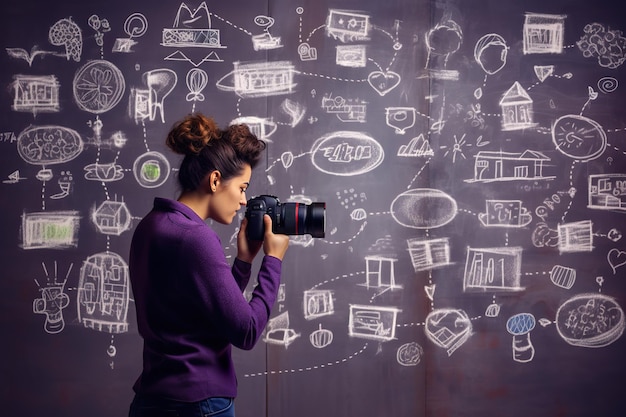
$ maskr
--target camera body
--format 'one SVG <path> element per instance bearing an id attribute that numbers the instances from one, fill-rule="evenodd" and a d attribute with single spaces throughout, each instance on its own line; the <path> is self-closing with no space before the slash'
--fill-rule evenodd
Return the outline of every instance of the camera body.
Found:
<path id="1" fill-rule="evenodd" d="M 247 229 L 247 239 L 261 241 L 264 239 L 264 225 L 263 218 L 264 214 L 268 214 L 272 220 L 272 230 L 275 234 L 298 235 L 310 234 L 313 238 L 323 238 L 325 235 L 325 207 L 327 205 L 323 202 L 316 202 L 309 204 L 294 202 L 281 203 L 278 198 L 272 195 L 261 195 L 248 200 L 245 215 L 248 220 Z"/>

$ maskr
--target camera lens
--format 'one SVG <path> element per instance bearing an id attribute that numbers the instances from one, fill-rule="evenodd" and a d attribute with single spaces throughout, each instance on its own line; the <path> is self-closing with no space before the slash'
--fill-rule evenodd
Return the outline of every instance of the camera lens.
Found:
<path id="1" fill-rule="evenodd" d="M 310 204 L 298 203 L 286 203 L 282 204 L 282 222 L 281 232 L 286 234 L 295 235 L 300 235 L 309 234 L 315 238 L 323 238 L 325 235 L 325 203 L 321 202 L 315 202 Z"/>

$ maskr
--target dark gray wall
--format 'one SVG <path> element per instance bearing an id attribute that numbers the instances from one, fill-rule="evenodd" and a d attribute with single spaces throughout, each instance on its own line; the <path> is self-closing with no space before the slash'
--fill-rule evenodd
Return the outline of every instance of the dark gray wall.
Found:
<path id="1" fill-rule="evenodd" d="M 626 172 L 624 66 L 626 43 L 619 5 L 609 1 L 330 1 L 210 2 L 194 13 L 199 3 L 125 1 L 83 2 L 65 1 L 1 5 L 0 104 L 0 269 L 3 414 L 15 416 L 124 416 L 132 396 L 131 387 L 140 370 L 141 349 L 125 267 L 131 235 L 155 196 L 175 198 L 177 158 L 164 147 L 164 138 L 172 123 L 193 110 L 213 116 L 223 126 L 241 117 L 268 140 L 267 158 L 254 174 L 249 194 L 271 193 L 284 201 L 327 202 L 326 238 L 294 237 L 284 265 L 283 292 L 269 329 L 288 328 L 299 336 L 291 343 L 262 342 L 251 352 L 235 352 L 241 391 L 236 405 L 239 416 L 622 416 L 626 408 L 621 400 L 624 343 Z M 236 255 L 232 237 L 239 220 L 231 227 L 216 225 L 230 258 Z"/>

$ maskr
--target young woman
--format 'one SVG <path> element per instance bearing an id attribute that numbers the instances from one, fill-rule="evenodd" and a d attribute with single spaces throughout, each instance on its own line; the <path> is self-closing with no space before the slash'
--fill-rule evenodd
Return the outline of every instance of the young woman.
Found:
<path id="1" fill-rule="evenodd" d="M 172 151 L 185 155 L 177 175 L 182 192 L 177 200 L 155 198 L 153 208 L 137 226 L 132 240 L 129 260 L 130 276 L 136 309 L 138 329 L 143 339 L 143 370 L 134 386 L 135 395 L 129 411 L 129 417 L 174 417 L 234 416 L 233 401 L 237 394 L 235 372 L 231 356 L 231 346 L 248 350 L 253 348 L 259 339 L 268 320 L 278 292 L 283 257 L 288 247 L 288 235 L 272 234 L 271 217 L 264 215 L 265 234 L 263 242 L 248 241 L 245 234 L 247 219 L 243 219 L 237 238 L 237 255 L 232 265 L 228 264 L 219 237 L 204 221 L 210 219 L 223 224 L 231 224 L 240 208 L 246 205 L 246 194 L 252 171 L 266 146 L 243 125 L 233 125 L 221 131 L 213 120 L 200 114 L 192 114 L 175 124 L 165 140 Z M 251 276 L 251 263 L 263 246 L 264 254 L 251 300 L 247 301 L 243 294 Z"/>

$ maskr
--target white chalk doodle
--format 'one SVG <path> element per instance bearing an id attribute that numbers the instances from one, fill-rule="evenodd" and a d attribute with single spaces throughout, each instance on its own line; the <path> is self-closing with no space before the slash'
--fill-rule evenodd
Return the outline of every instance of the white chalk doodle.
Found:
<path id="1" fill-rule="evenodd" d="M 395 339 L 397 316 L 401 310 L 394 307 L 379 306 L 359 305 L 351 304 L 350 308 L 348 328 L 350 336 L 359 338 L 375 340 L 383 342 L 389 341 Z"/>
<path id="2" fill-rule="evenodd" d="M 79 212 L 72 210 L 58 211 L 36 212 L 24 213 L 22 217 L 21 231 L 22 235 L 22 249 L 60 249 L 76 247 L 78 243 L 78 237 L 80 217 Z"/>
<path id="3" fill-rule="evenodd" d="M 444 348 L 449 357 L 468 340 L 473 334 L 473 326 L 466 312 L 460 309 L 444 308 L 431 311 L 426 318 L 425 323 L 424 331 L 429 340 L 439 347 Z"/>
<path id="4" fill-rule="evenodd" d="M 89 112 L 96 114 L 101 114 L 107 112 L 116 106 L 121 100 L 125 90 L 125 80 L 122 72 L 111 62 L 104 60 L 91 60 L 78 69 L 74 76 L 73 85 L 74 100 L 80 109 Z"/>
<path id="5" fill-rule="evenodd" d="M 564 21 L 567 15 L 558 15 L 534 13 L 526 13 L 525 20 L 523 27 L 523 54 L 559 54 L 563 52 L 563 43 Z"/>
<path id="6" fill-rule="evenodd" d="M 531 341 L 530 332 L 535 328 L 536 321 L 533 315 L 529 313 L 520 313 L 511 317 L 507 320 L 506 327 L 508 332 L 513 335 L 512 346 L 512 352 L 514 361 L 522 363 L 526 363 L 533 360 L 535 353 L 535 349 Z"/>
<path id="7" fill-rule="evenodd" d="M 515 292 L 524 290 L 520 281 L 521 275 L 522 247 L 510 247 L 476 248 L 468 247 L 463 282 L 463 287 L 464 291 L 498 291 Z"/>
<path id="8" fill-rule="evenodd" d="M 565 115 L 558 118 L 552 126 L 552 138 L 557 150 L 569 157 L 577 160 L 588 161 L 599 157 L 605 151 L 607 141 L 606 134 L 602 127 L 595 121 L 586 117 L 578 115 Z"/>

